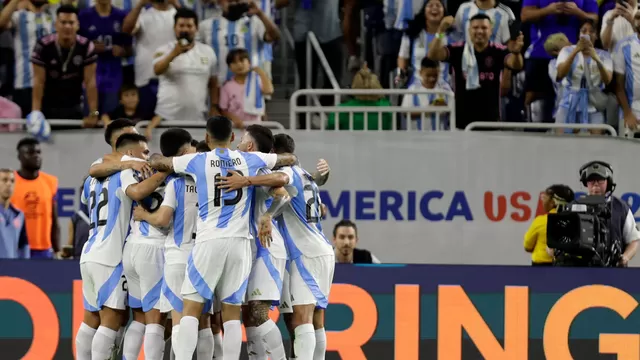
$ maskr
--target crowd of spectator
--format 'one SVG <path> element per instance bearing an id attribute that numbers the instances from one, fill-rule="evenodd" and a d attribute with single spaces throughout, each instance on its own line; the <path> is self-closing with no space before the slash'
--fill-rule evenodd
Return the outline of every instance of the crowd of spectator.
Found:
<path id="1" fill-rule="evenodd" d="M 491 0 L 321 0 L 81 0 L 75 3 L 70 0 L 7 0 L 0 14 L 0 27 L 11 30 L 2 35 L 12 37 L 10 51 L 0 45 L 0 79 L 14 79 L 0 85 L 0 95 L 19 105 L 21 117 L 37 111 L 47 118 L 82 119 L 85 127 L 94 127 L 119 117 L 151 121 L 146 136 L 164 120 L 199 120 L 218 112 L 231 118 L 239 128 L 245 122 L 265 119 L 267 102 L 274 91 L 272 80 L 273 43 L 281 38 L 277 10 L 288 6 L 294 10 L 293 35 L 300 88 L 317 87 L 322 73 L 324 88 L 333 84 L 314 56 L 311 84 L 306 84 L 306 33 L 313 32 L 337 80 L 348 78 L 366 88 L 399 88 L 454 91 L 457 127 L 461 129 L 475 121 L 612 124 L 615 128 L 621 118 L 630 129 L 636 129 L 640 107 L 634 77 L 638 66 L 634 51 L 639 43 L 636 33 L 637 0 L 578 0 L 574 1 L 528 0 L 518 2 Z M 449 129 L 450 118 L 415 109 L 450 104 L 448 97 L 443 94 L 407 94 L 397 105 L 413 108 L 398 126 L 423 128 L 435 129 Z M 392 128 L 389 114 L 376 108 L 376 114 L 367 114 L 367 129 Z M 372 96 L 347 100 L 342 106 L 391 106 L 390 100 Z M 327 128 L 345 128 L 353 125 L 342 116 L 328 116 Z M 358 34 L 368 50 L 362 59 L 358 51 Z M 358 127 L 364 129 L 364 114 L 356 114 Z M 320 99 L 324 105 L 333 105 L 333 96 Z M 359 34 L 361 10 L 366 33 Z M 16 108 L 4 112 L 15 115 Z"/>

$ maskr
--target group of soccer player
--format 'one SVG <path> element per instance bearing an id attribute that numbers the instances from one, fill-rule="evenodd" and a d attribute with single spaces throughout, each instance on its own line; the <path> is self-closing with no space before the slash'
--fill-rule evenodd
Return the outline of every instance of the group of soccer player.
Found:
<path id="1" fill-rule="evenodd" d="M 290 359 L 316 360 L 325 359 L 326 347 L 324 320 L 335 264 L 334 253 L 320 226 L 321 210 L 318 186 L 327 182 L 330 169 L 322 159 L 313 175 L 299 167 L 293 139 L 285 134 L 273 135 L 268 128 L 254 124 L 247 128 L 235 150 L 230 149 L 234 138 L 232 122 L 224 116 L 208 119 L 204 142 L 197 143 L 186 129 L 167 129 L 160 137 L 161 154 L 150 155 L 147 139 L 138 133 L 130 120 L 120 119 L 111 122 L 104 133 L 112 152 L 92 164 L 82 192 L 82 202 L 88 205 L 91 223 L 89 239 L 83 248 L 80 260 L 85 312 L 75 340 L 76 360 L 112 360 L 121 349 L 125 360 L 136 360 L 143 344 L 146 359 L 159 360 L 164 358 L 165 339 L 171 337 L 172 359 L 191 360 L 195 352 L 197 360 L 239 359 L 242 345 L 241 318 L 246 328 L 249 359 L 287 360 L 279 327 L 268 317 L 270 308 L 278 305 L 293 341 Z M 173 327 L 164 328 L 170 314 Z"/>

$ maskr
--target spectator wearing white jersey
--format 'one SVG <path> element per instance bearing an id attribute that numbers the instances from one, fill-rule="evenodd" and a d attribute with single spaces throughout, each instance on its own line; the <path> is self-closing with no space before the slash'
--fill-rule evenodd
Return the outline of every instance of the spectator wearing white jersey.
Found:
<path id="1" fill-rule="evenodd" d="M 196 13 L 199 21 L 201 22 L 205 20 L 213 17 L 220 16 L 222 11 L 217 3 L 217 0 L 179 0 L 181 6 L 186 8 L 191 9 Z"/>
<path id="2" fill-rule="evenodd" d="M 515 16 L 509 7 L 500 3 L 496 0 L 476 0 L 463 3 L 456 12 L 454 25 L 458 34 L 459 39 L 470 43 L 471 39 L 469 29 L 469 20 L 475 15 L 479 13 L 486 14 L 491 20 L 491 29 L 490 42 L 494 42 L 504 44 L 510 39 L 510 24 L 515 20 Z"/>
<path id="3" fill-rule="evenodd" d="M 147 135 L 151 135 L 151 130 L 157 126 L 162 120 L 204 120 L 206 114 L 212 115 L 217 111 L 213 106 L 207 111 L 207 94 L 210 95 L 209 104 L 216 104 L 214 96 L 217 88 L 216 71 L 217 58 L 212 48 L 205 44 L 195 41 L 198 24 L 197 16 L 193 10 L 181 8 L 176 13 L 174 23 L 175 39 L 157 49 L 152 69 L 159 78 L 158 103 L 155 110 L 156 115 L 147 129 Z"/>
<path id="4" fill-rule="evenodd" d="M 30 113 L 32 108 L 33 71 L 30 60 L 31 52 L 39 39 L 55 32 L 55 14 L 50 8 L 46 0 L 11 0 L 0 13 L 0 29 L 10 29 L 13 34 L 14 58 L 14 82 L 13 101 L 20 106 L 23 116 Z"/>
<path id="5" fill-rule="evenodd" d="M 637 129 L 640 117 L 640 39 L 636 36 L 630 36 L 618 42 L 612 55 L 613 61 L 613 69 L 615 73 L 616 95 L 621 108 L 624 121 L 626 127 L 633 130 Z M 639 22 L 636 18 L 634 25 L 637 34 L 639 31 Z"/>
<path id="6" fill-rule="evenodd" d="M 634 25 L 635 21 L 634 18 L 637 12 L 637 8 L 638 4 L 637 0 L 627 0 L 629 1 L 616 2 L 615 8 L 606 12 L 601 20 L 603 24 L 600 34 L 601 41 L 604 48 L 610 51 L 614 50 L 616 43 L 635 33 Z"/>
<path id="7" fill-rule="evenodd" d="M 252 67 L 260 66 L 263 45 L 277 41 L 280 37 L 280 31 L 267 14 L 262 11 L 254 1 L 226 0 L 219 0 L 218 2 L 222 10 L 222 16 L 207 19 L 200 25 L 199 34 L 199 39 L 212 47 L 219 62 L 218 63 L 218 82 L 220 86 L 234 76 L 224 60 L 230 51 L 237 48 L 245 48 L 249 53 Z"/>
<path id="8" fill-rule="evenodd" d="M 134 35 L 135 63 L 134 67 L 135 83 L 139 90 L 141 108 L 146 118 L 151 118 L 154 114 L 157 99 L 158 81 L 154 73 L 152 64 L 155 52 L 160 47 L 174 40 L 175 36 L 171 23 L 176 12 L 176 8 L 180 7 L 176 0 L 140 0 L 123 21 L 122 32 Z"/>

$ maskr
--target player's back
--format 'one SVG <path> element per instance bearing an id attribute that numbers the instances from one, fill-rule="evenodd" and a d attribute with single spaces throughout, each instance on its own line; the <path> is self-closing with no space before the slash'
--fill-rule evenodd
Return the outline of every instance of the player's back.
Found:
<path id="1" fill-rule="evenodd" d="M 222 176 L 229 176 L 229 170 L 233 170 L 241 175 L 254 176 L 259 169 L 267 165 L 263 159 L 266 154 L 257 153 L 257 154 L 219 148 L 209 152 L 183 156 L 174 160 L 174 167 L 177 161 L 187 161 L 184 172 L 192 176 L 195 180 L 199 206 L 197 228 L 196 242 L 225 238 L 251 238 L 249 227 L 249 217 L 250 203 L 254 189 L 250 187 L 232 191 L 226 191 L 216 186 L 216 180 Z"/>
<path id="2" fill-rule="evenodd" d="M 320 222 L 321 217 L 319 192 L 318 187 L 311 175 L 299 166 L 281 168 L 280 170 L 292 178 L 291 185 L 285 186 L 291 197 L 291 202 L 278 219 L 278 226 L 285 240 L 291 258 L 295 259 L 302 254 L 308 257 L 314 257 L 333 254 L 333 249 L 330 243 L 324 236 Z"/>
<path id="3" fill-rule="evenodd" d="M 264 187 L 255 187 L 253 193 L 253 198 L 251 204 L 252 208 L 250 218 L 252 235 L 256 238 L 252 244 L 252 251 L 255 256 L 258 252 L 267 251 L 273 256 L 280 259 L 286 259 L 287 255 L 284 240 L 279 230 L 276 226 L 272 226 L 272 241 L 270 247 L 267 249 L 261 246 L 258 236 L 259 221 L 260 217 L 266 213 L 273 200 L 269 193 L 269 189 Z M 267 169 L 260 169 L 259 175 L 272 173 Z"/>
<path id="4" fill-rule="evenodd" d="M 127 242 L 136 243 L 141 243 L 153 245 L 163 246 L 169 231 L 168 229 L 158 228 L 144 221 L 136 221 L 132 219 L 131 222 L 131 232 L 127 238 Z M 136 204 L 143 207 L 148 211 L 152 213 L 159 209 L 163 201 L 166 185 L 170 178 L 164 181 L 154 192 L 144 199 Z M 141 181 L 138 175 L 136 175 L 136 180 Z"/>
<path id="5" fill-rule="evenodd" d="M 198 216 L 198 202 L 195 181 L 189 176 L 176 176 L 167 185 L 165 192 L 165 204 L 174 209 L 172 225 L 166 238 L 165 245 L 165 258 L 167 262 L 179 262 L 186 263 L 188 255 L 188 251 L 193 248 L 196 236 L 196 224 Z M 167 204 L 167 200 L 170 200 L 171 204 Z"/>
<path id="6" fill-rule="evenodd" d="M 133 201 L 125 194 L 126 188 L 132 182 L 126 178 L 132 174 L 126 171 L 122 171 L 100 180 L 93 178 L 87 178 L 84 185 L 82 195 L 82 203 L 87 205 L 89 209 L 90 224 L 89 238 L 83 248 L 80 263 L 93 262 L 116 267 L 122 260 L 122 252 L 126 236 L 129 230 Z"/>

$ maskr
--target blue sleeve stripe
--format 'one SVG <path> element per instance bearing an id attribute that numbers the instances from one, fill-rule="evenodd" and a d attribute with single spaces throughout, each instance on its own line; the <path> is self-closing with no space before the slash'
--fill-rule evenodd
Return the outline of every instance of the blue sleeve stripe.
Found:
<path id="1" fill-rule="evenodd" d="M 208 184 L 206 176 L 205 165 L 206 165 L 207 153 L 202 153 L 195 156 L 189 163 L 186 168 L 186 172 L 192 175 L 195 182 L 198 199 L 199 209 L 199 215 L 202 221 L 206 221 L 209 215 Z"/>
<path id="2" fill-rule="evenodd" d="M 173 183 L 176 199 L 176 207 L 174 211 L 173 220 L 174 238 L 174 242 L 179 248 L 184 239 L 184 225 L 185 205 L 184 206 L 185 199 L 185 178 L 180 178 L 173 181 Z"/>
<path id="3" fill-rule="evenodd" d="M 106 227 L 102 240 L 103 242 L 111 234 L 118 220 L 118 216 L 121 204 L 121 200 L 117 197 L 117 190 L 121 188 L 122 186 L 121 176 L 122 172 L 118 174 L 110 177 L 108 187 L 108 215 Z"/>
<path id="4" fill-rule="evenodd" d="M 220 197 L 221 199 L 221 211 L 218 219 L 217 228 L 226 228 L 233 215 L 235 209 L 235 205 L 226 205 L 224 200 L 232 200 L 237 196 L 238 192 L 236 191 L 231 192 L 221 191 Z M 233 161 L 229 155 L 229 151 L 222 151 L 218 149 L 215 153 L 219 158 L 223 164 L 228 164 Z M 232 166 L 228 168 L 221 168 L 221 175 L 225 177 L 228 173 L 228 170 L 237 170 Z M 250 196 L 252 194 L 249 193 L 246 195 Z M 249 191 L 250 188 L 246 190 Z"/>
<path id="5" fill-rule="evenodd" d="M 239 152 L 243 157 L 247 165 L 249 172 L 248 176 L 256 176 L 258 171 L 259 170 L 266 167 L 266 163 L 257 155 L 245 152 Z"/>

